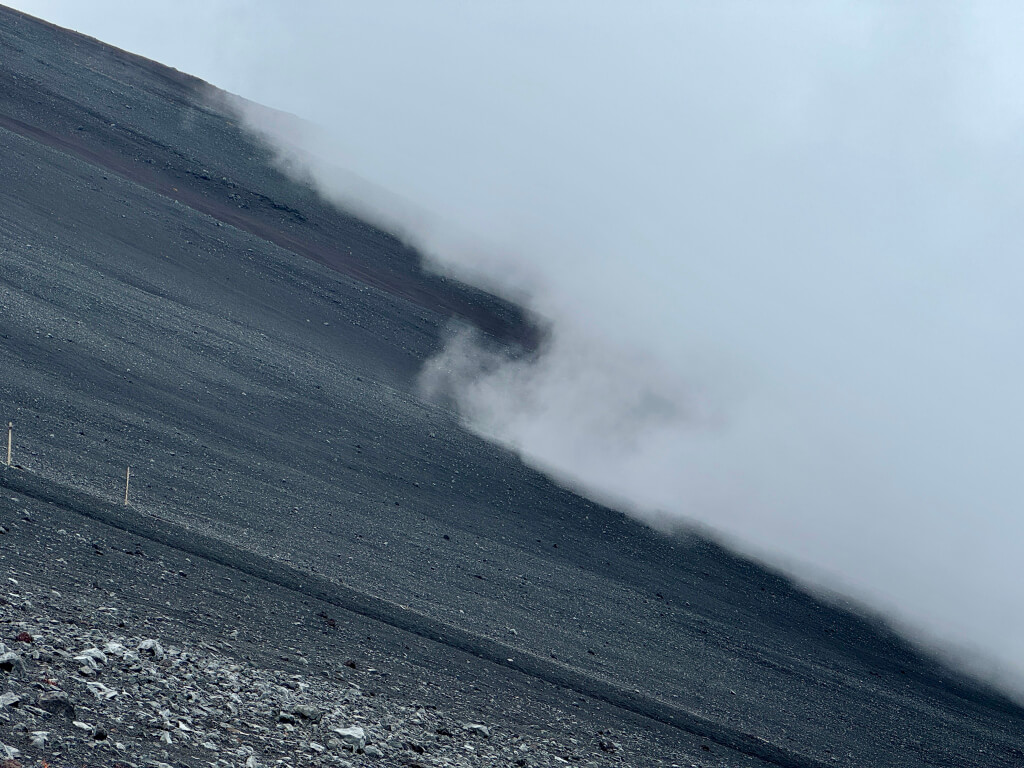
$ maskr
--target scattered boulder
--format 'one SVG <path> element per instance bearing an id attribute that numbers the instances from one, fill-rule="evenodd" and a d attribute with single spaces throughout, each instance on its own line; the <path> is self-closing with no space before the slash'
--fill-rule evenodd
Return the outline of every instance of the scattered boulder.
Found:
<path id="1" fill-rule="evenodd" d="M 19 677 L 25 672 L 25 664 L 20 655 L 11 651 L 0 654 L 0 672 L 5 673 L 12 676 Z"/>
<path id="2" fill-rule="evenodd" d="M 293 706 L 290 710 L 292 714 L 296 715 L 305 720 L 308 720 L 314 723 L 319 723 L 323 716 L 323 712 L 316 707 L 308 705 L 301 704 Z"/>
<path id="3" fill-rule="evenodd" d="M 82 657 L 87 657 L 92 659 L 98 665 L 106 665 L 108 660 L 106 654 L 98 648 L 93 647 L 84 650 L 76 660 Z"/>
<path id="4" fill-rule="evenodd" d="M 153 639 L 146 639 L 139 643 L 137 649 L 141 652 L 145 653 L 159 661 L 165 657 L 165 652 L 159 642 Z"/>
<path id="5" fill-rule="evenodd" d="M 19 749 L 0 742 L 0 757 L 2 757 L 6 760 L 14 760 L 20 757 L 21 753 Z"/>
<path id="6" fill-rule="evenodd" d="M 366 738 L 364 729 L 359 726 L 353 726 L 344 728 L 335 728 L 333 731 L 344 745 L 350 747 L 355 751 L 362 751 L 366 743 Z"/>
<path id="7" fill-rule="evenodd" d="M 468 723 L 463 726 L 466 731 L 484 738 L 490 738 L 491 734 L 490 728 L 485 725 L 477 723 Z"/>
<path id="8" fill-rule="evenodd" d="M 124 658 L 127 650 L 123 644 L 114 641 L 106 642 L 103 649 L 104 653 L 117 658 Z"/>
<path id="9" fill-rule="evenodd" d="M 116 697 L 118 694 L 117 690 L 112 689 L 100 682 L 88 682 L 87 686 L 97 699 L 106 700 Z"/>
<path id="10" fill-rule="evenodd" d="M 74 720 L 76 715 L 74 706 L 71 703 L 67 694 L 62 691 L 48 691 L 39 695 L 36 704 L 37 707 L 53 715 L 65 717 L 70 720 Z"/>
<path id="11" fill-rule="evenodd" d="M 74 660 L 82 664 L 82 669 L 90 672 L 94 672 L 98 671 L 100 667 L 96 659 L 89 655 L 80 655 L 74 657 Z"/>

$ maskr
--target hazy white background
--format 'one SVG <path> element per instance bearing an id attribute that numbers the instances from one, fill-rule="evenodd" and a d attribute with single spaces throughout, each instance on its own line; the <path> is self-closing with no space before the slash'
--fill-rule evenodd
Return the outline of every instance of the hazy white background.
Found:
<path id="1" fill-rule="evenodd" d="M 953 642 L 1002 669 L 1007 686 L 1024 679 L 1024 380 L 1022 287 L 1024 242 L 1024 58 L 1019 45 L 1024 5 L 972 3 L 303 2 L 14 2 L 23 9 L 197 75 L 226 89 L 321 125 L 300 148 L 321 158 L 313 169 L 325 190 L 399 226 L 442 267 L 516 295 L 553 322 L 552 342 L 536 363 L 506 363 L 486 357 L 463 335 L 425 373 L 425 386 L 453 392 L 470 424 L 565 480 L 663 527 L 678 519 L 700 520 L 773 563 L 869 602 L 918 636 Z"/>

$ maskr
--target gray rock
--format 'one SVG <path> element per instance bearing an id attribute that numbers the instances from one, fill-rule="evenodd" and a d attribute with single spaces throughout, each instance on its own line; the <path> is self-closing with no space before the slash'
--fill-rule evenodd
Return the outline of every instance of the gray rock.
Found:
<path id="1" fill-rule="evenodd" d="M 17 748 L 0 743 L 0 756 L 8 760 L 13 760 L 19 757 L 22 753 Z"/>
<path id="2" fill-rule="evenodd" d="M 75 656 L 74 660 L 82 664 L 82 669 L 91 672 L 99 671 L 99 663 L 91 656 L 82 654 L 84 655 Z"/>
<path id="3" fill-rule="evenodd" d="M 20 655 L 12 651 L 8 651 L 0 655 L 0 673 L 6 673 L 12 676 L 21 676 L 25 671 L 25 664 Z"/>
<path id="4" fill-rule="evenodd" d="M 4 692 L 0 697 L 0 709 L 7 707 L 14 707 L 18 705 L 21 700 L 21 697 L 11 692 Z"/>
<path id="5" fill-rule="evenodd" d="M 77 660 L 84 656 L 90 658 L 98 665 L 106 665 L 108 659 L 105 653 L 97 648 L 93 647 L 85 650 L 75 659 Z"/>
<path id="6" fill-rule="evenodd" d="M 366 738 L 364 728 L 357 726 L 343 728 L 335 728 L 333 731 L 345 746 L 349 747 L 356 751 L 364 750 Z"/>
<path id="7" fill-rule="evenodd" d="M 153 639 L 146 639 L 139 643 L 137 649 L 151 656 L 157 660 L 162 660 L 165 655 L 164 649 L 162 647 L 159 642 Z"/>
<path id="8" fill-rule="evenodd" d="M 97 699 L 108 700 L 119 695 L 116 690 L 112 689 L 100 682 L 88 682 L 87 686 Z"/>
<path id="9" fill-rule="evenodd" d="M 47 745 L 49 738 L 49 731 L 33 731 L 30 736 L 30 742 L 34 748 L 41 749 Z"/>
<path id="10" fill-rule="evenodd" d="M 375 758 L 383 758 L 383 751 L 376 746 L 372 745 L 368 745 L 364 747 L 364 752 L 367 756 Z"/>
<path id="11" fill-rule="evenodd" d="M 36 704 L 39 708 L 53 715 L 63 716 L 70 720 L 75 720 L 75 708 L 70 702 L 67 694 L 62 691 L 52 691 L 42 693 L 38 698 Z"/>
<path id="12" fill-rule="evenodd" d="M 310 721 L 314 723 L 319 723 L 323 716 L 323 712 L 314 706 L 300 704 L 292 707 L 290 712 L 302 718 Z"/>
<path id="13" fill-rule="evenodd" d="M 112 641 L 105 644 L 103 650 L 106 654 L 114 656 L 118 658 L 124 658 L 127 649 L 120 643 Z"/>
<path id="14" fill-rule="evenodd" d="M 481 736 L 485 738 L 489 738 L 491 734 L 490 728 L 485 725 L 477 723 L 468 723 L 463 726 L 465 730 L 473 734 Z"/>

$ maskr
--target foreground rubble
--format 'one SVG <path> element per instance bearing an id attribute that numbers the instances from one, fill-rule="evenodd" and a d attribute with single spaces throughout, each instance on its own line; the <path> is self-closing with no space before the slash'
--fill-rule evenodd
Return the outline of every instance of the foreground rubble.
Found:
<path id="1" fill-rule="evenodd" d="M 504 732 L 500 725 L 460 721 L 436 708 L 422 707 L 368 691 L 350 677 L 356 662 L 340 663 L 348 674 L 286 674 L 256 667 L 207 643 L 189 648 L 129 633 L 114 609 L 95 611 L 92 627 L 63 620 L 69 599 L 58 591 L 30 592 L 11 577 L 1 598 L 6 638 L 0 645 L 0 733 L 4 733 L 0 754 L 5 768 L 66 761 L 68 765 L 151 766 L 292 766 L 401 765 L 413 766 L 554 765 L 569 763 L 540 744 Z M 601 750 L 614 751 L 614 741 L 601 741 Z M 229 634 L 219 645 L 229 649 L 233 639 Z"/>
<path id="2" fill-rule="evenodd" d="M 0 495 L 0 768 L 197 768 L 295 766 L 403 766 L 429 768 L 488 765 L 545 768 L 560 766 L 658 766 L 763 765 L 759 762 L 641 719 L 624 719 L 622 711 L 333 607 L 50 505 L 8 492 Z"/>

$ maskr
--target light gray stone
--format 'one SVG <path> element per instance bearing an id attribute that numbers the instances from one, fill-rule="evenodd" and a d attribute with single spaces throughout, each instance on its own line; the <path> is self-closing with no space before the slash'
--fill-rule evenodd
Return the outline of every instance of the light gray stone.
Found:
<path id="1" fill-rule="evenodd" d="M 146 639 L 139 643 L 137 649 L 151 656 L 157 660 L 162 660 L 165 656 L 165 652 L 159 642 L 153 639 Z"/>
<path id="2" fill-rule="evenodd" d="M 489 738 L 491 734 L 490 728 L 485 725 L 477 723 L 469 723 L 464 725 L 464 730 L 474 734 L 485 738 Z"/>
<path id="3" fill-rule="evenodd" d="M 359 726 L 352 726 L 350 727 L 333 729 L 333 731 L 342 742 L 345 745 L 357 751 L 363 750 L 365 746 L 366 740 L 365 732 L 363 728 Z"/>
<path id="4" fill-rule="evenodd" d="M 19 677 L 25 672 L 25 664 L 20 655 L 12 651 L 10 651 L 0 654 L 0 673 L 6 673 L 12 676 Z"/>

